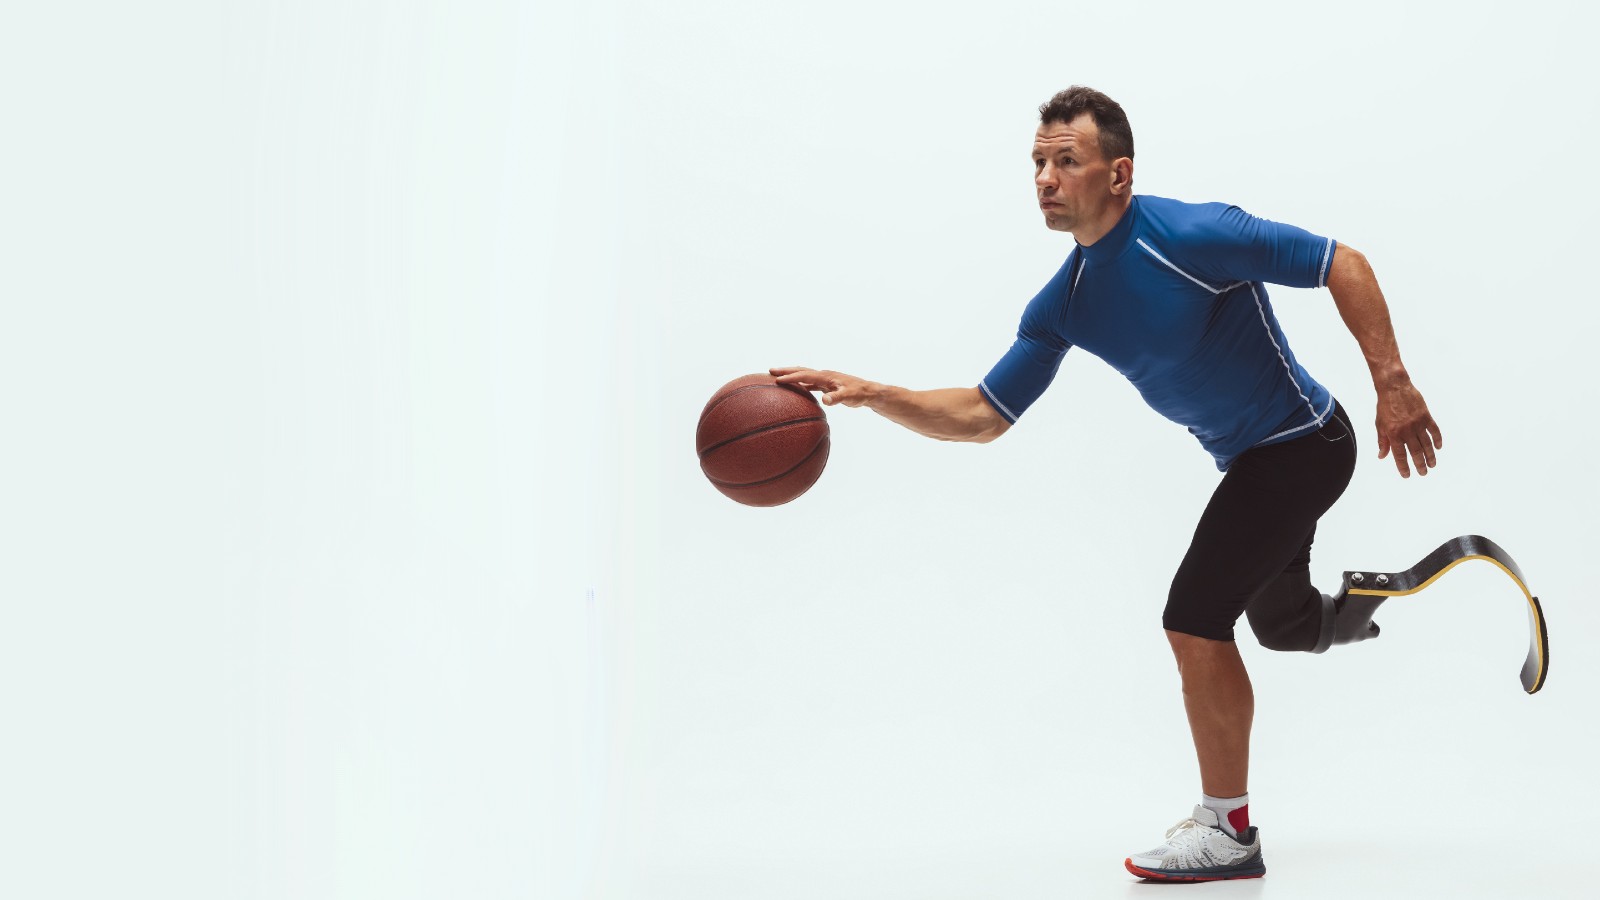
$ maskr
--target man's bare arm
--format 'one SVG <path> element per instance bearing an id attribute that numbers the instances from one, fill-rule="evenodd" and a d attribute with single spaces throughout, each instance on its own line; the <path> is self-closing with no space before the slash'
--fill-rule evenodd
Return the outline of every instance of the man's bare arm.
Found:
<path id="1" fill-rule="evenodd" d="M 1421 476 L 1437 465 L 1436 450 L 1442 447 L 1442 434 L 1400 358 L 1388 308 L 1370 264 L 1358 250 L 1342 244 L 1337 247 L 1326 282 L 1342 318 L 1360 346 L 1369 367 L 1377 395 L 1377 422 L 1379 459 L 1393 450 L 1395 464 L 1402 477 L 1409 477 L 1408 460 Z"/>
<path id="2" fill-rule="evenodd" d="M 770 369 L 779 382 L 819 392 L 823 405 L 865 406 L 885 417 L 922 435 L 941 440 L 986 443 L 1003 434 L 1011 425 L 983 397 L 978 388 L 953 388 L 918 391 L 873 382 L 837 372 L 796 366 Z"/>

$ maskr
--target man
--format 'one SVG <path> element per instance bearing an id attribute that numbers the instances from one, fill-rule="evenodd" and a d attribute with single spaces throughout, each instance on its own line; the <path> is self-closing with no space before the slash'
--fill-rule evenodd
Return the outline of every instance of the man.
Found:
<path id="1" fill-rule="evenodd" d="M 1247 770 L 1254 695 L 1232 632 L 1243 612 L 1261 644 L 1275 650 L 1312 650 L 1376 633 L 1347 627 L 1332 641 L 1333 606 L 1309 584 L 1309 558 L 1316 522 L 1341 495 L 1354 470 L 1355 434 L 1338 401 L 1298 363 L 1271 309 L 1264 283 L 1327 288 L 1366 358 L 1376 390 L 1379 459 L 1391 454 L 1402 478 L 1434 468 L 1443 437 L 1400 359 L 1384 298 L 1365 258 L 1351 247 L 1220 204 L 1191 204 L 1133 193 L 1133 139 L 1120 105 L 1098 91 L 1075 85 L 1043 104 L 1033 149 L 1036 193 L 1047 227 L 1074 235 L 1076 244 L 1058 273 L 1026 307 L 1015 343 L 977 387 L 915 391 L 810 368 L 774 368 L 778 381 L 820 392 L 825 405 L 863 406 L 918 432 L 937 439 L 988 442 L 1005 433 L 1048 386 L 1068 348 L 1078 345 L 1121 370 L 1156 411 L 1189 428 L 1225 474 L 1205 510 L 1169 593 L 1162 621 L 1176 658 L 1202 779 L 1202 801 L 1160 848 L 1126 859 L 1128 871 L 1145 878 L 1185 881 L 1259 877 L 1265 872 L 1257 829 L 1248 822 Z"/>

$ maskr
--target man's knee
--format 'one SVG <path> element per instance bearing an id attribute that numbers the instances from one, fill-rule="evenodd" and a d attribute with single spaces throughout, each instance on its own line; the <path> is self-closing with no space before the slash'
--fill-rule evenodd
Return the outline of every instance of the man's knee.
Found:
<path id="1" fill-rule="evenodd" d="M 1215 641 L 1233 642 L 1235 638 L 1233 626 L 1238 614 L 1228 619 L 1225 614 L 1218 616 L 1218 610 L 1199 608 L 1170 599 L 1161 621 L 1171 641 L 1176 636 L 1197 638 Z"/>

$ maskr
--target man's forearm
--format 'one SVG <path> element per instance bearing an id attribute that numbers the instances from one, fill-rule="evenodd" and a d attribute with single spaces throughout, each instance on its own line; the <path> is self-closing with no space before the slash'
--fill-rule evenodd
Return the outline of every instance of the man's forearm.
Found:
<path id="1" fill-rule="evenodd" d="M 1369 263 L 1357 250 L 1340 245 L 1326 281 L 1343 320 L 1359 344 L 1369 366 L 1378 396 L 1376 415 L 1379 459 L 1392 452 L 1400 476 L 1408 478 L 1413 468 L 1422 476 L 1437 465 L 1436 450 L 1442 446 L 1442 432 L 1402 363 L 1386 303 Z"/>
<path id="2" fill-rule="evenodd" d="M 1408 383 L 1409 377 L 1400 357 L 1387 305 L 1370 264 L 1362 254 L 1353 248 L 1339 245 L 1326 283 L 1341 317 L 1361 348 L 1376 387 L 1381 390 Z"/>
<path id="3" fill-rule="evenodd" d="M 1010 425 L 983 398 L 977 388 L 953 388 L 917 391 L 890 385 L 878 385 L 873 387 L 867 406 L 883 416 L 920 434 L 940 440 L 955 441 L 988 442 L 1002 434 Z"/>

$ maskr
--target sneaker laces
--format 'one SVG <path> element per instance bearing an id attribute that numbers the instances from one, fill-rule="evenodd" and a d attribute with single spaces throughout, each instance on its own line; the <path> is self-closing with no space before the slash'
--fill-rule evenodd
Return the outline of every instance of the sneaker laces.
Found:
<path id="1" fill-rule="evenodd" d="M 1191 828 L 1198 827 L 1200 824 L 1194 818 L 1190 817 L 1177 823 L 1165 832 L 1166 839 L 1170 841 L 1176 835 Z"/>

